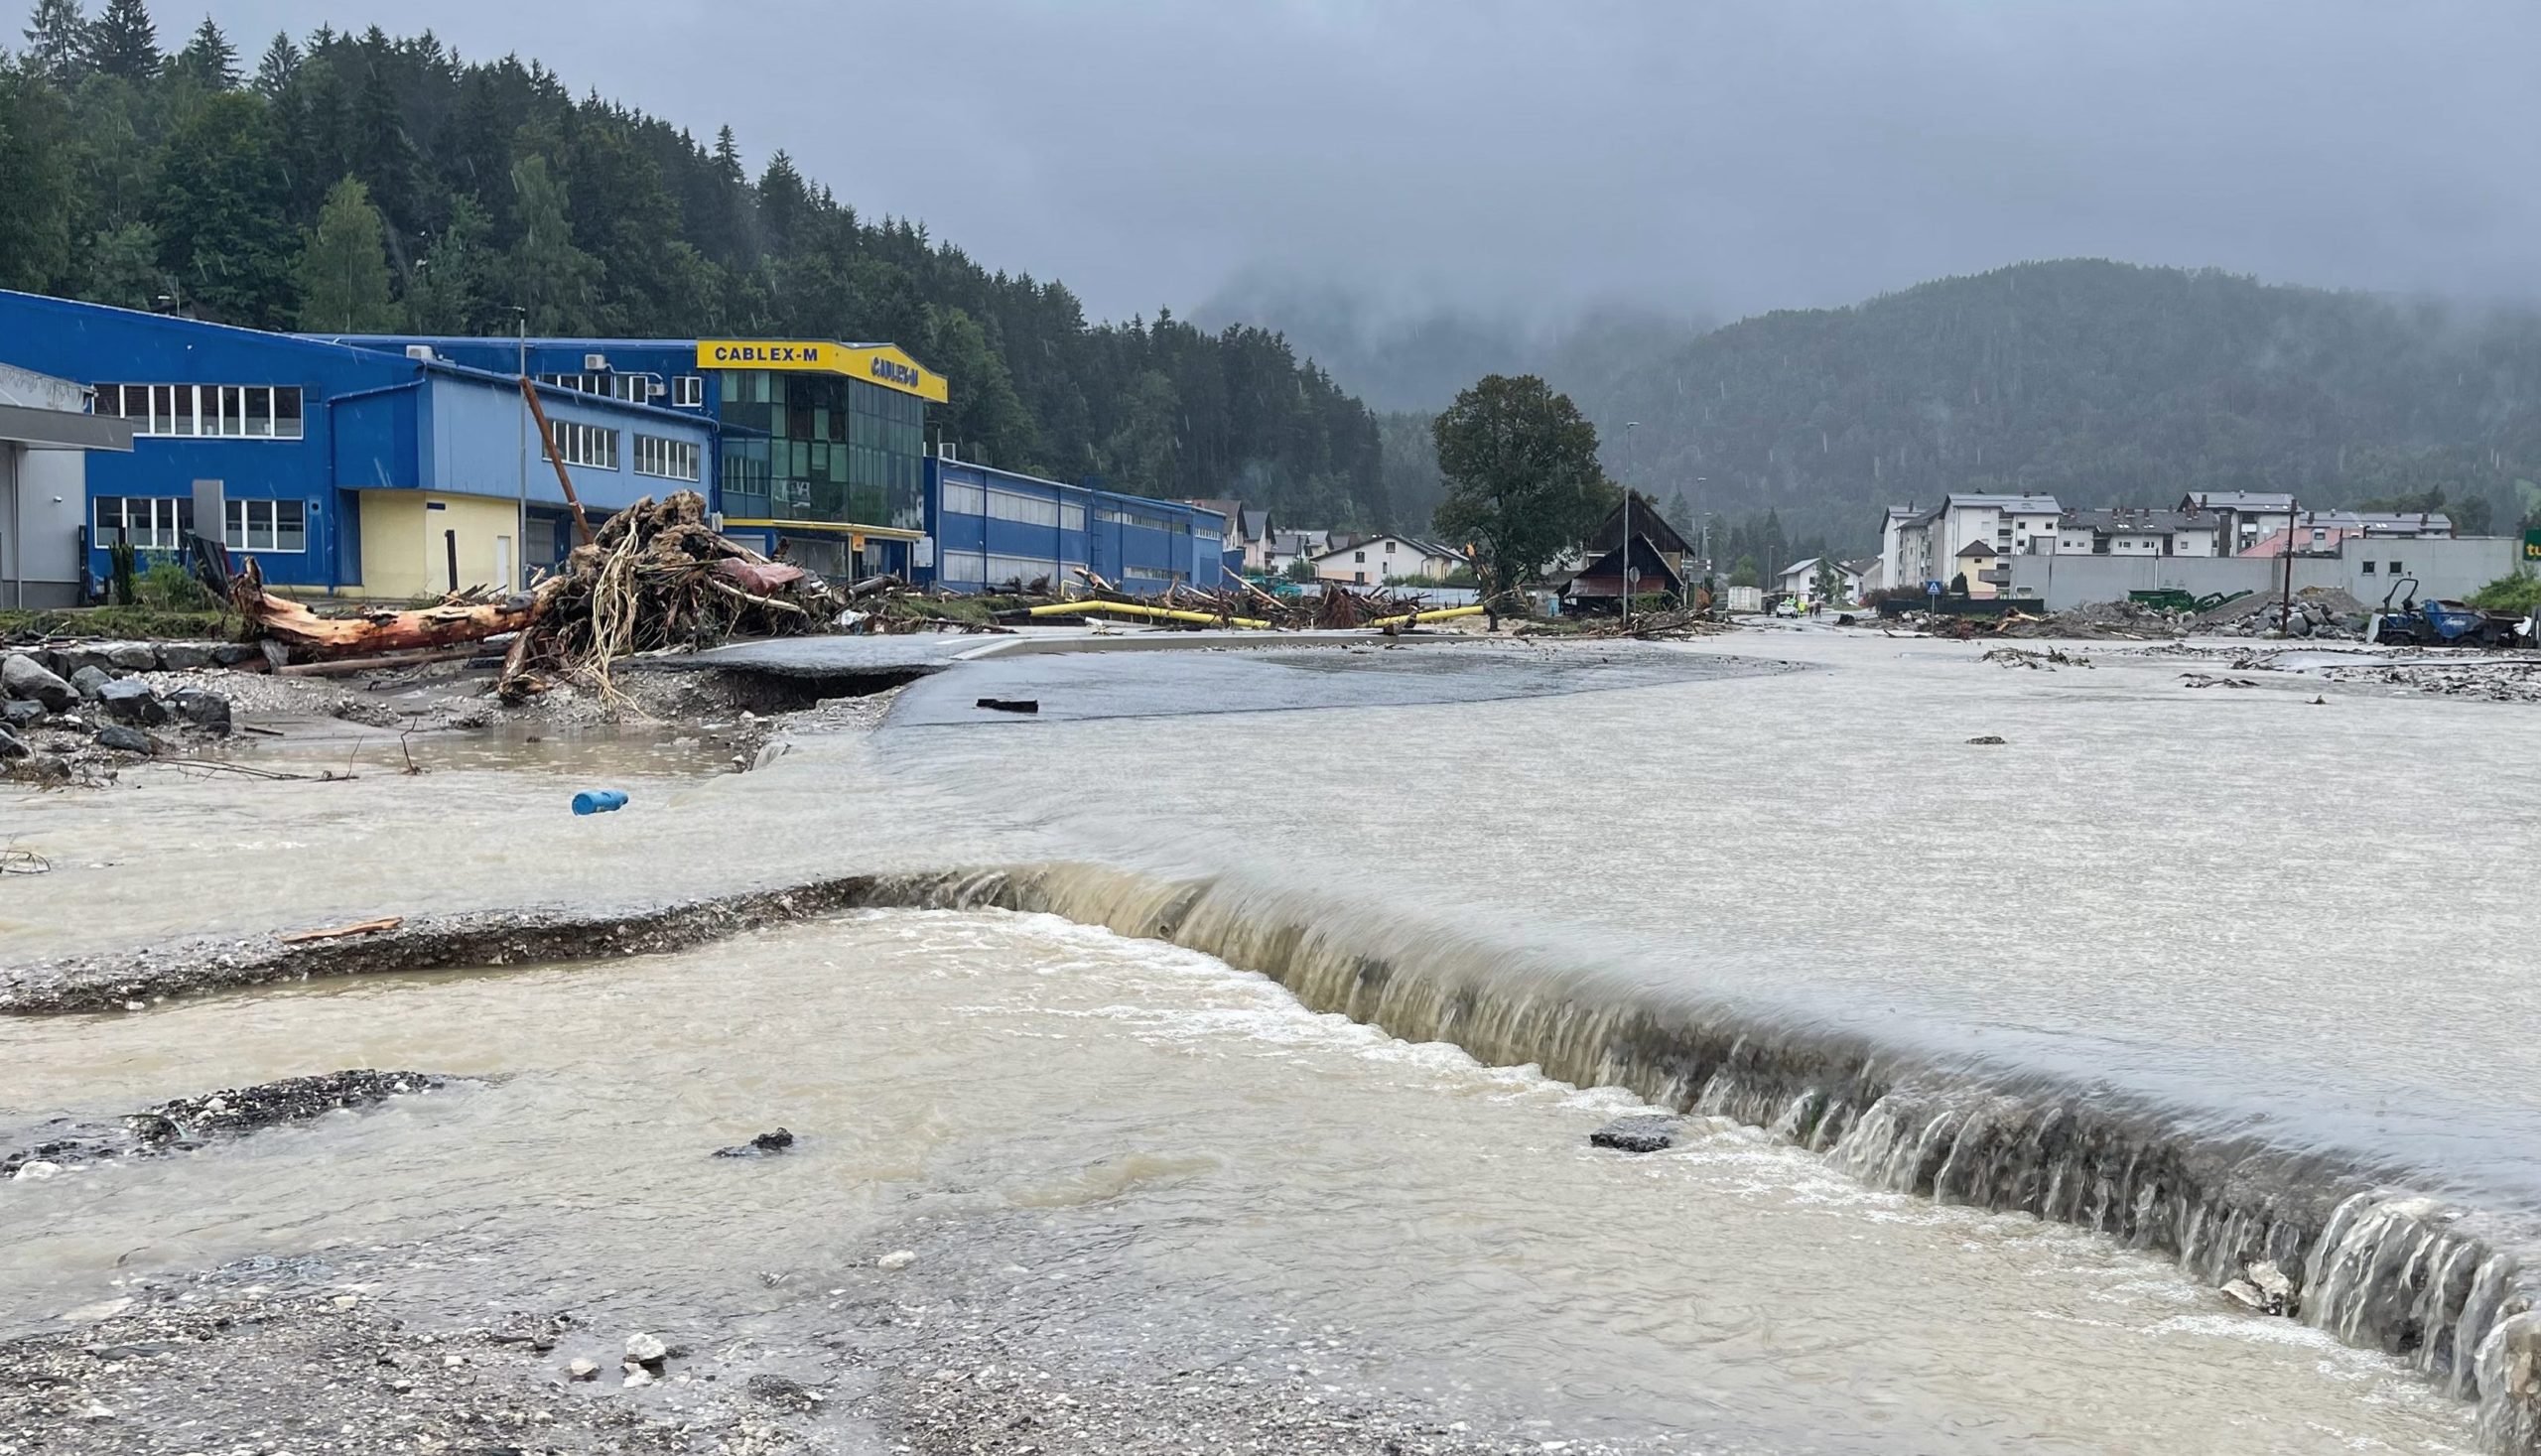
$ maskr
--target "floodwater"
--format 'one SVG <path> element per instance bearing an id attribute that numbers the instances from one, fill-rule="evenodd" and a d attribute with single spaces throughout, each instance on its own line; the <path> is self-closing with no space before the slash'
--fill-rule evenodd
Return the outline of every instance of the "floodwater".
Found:
<path id="1" fill-rule="evenodd" d="M 2074 1230 L 1873 1192 L 1759 1130 L 1707 1121 L 1680 1150 L 1637 1160 L 1588 1148 L 1586 1131 L 1637 1104 L 1308 1012 L 1272 984 L 1199 955 L 1036 915 L 883 911 L 753 934 L 720 947 L 604 967 L 372 979 L 191 1002 L 145 1014 L 22 1021 L 0 1029 L 16 1109 L 111 1113 L 175 1093 L 342 1065 L 425 1068 L 490 1079 L 182 1157 L 103 1167 L 0 1191 L 13 1238 L 0 1244 L 0 1306 L 42 1315 L 96 1299 L 125 1270 L 461 1232 L 521 1285 L 575 1271 L 573 1302 L 638 1327 L 694 1328 L 696 1310 L 807 1319 L 911 1220 L 1036 1220 L 1035 1249 L 1079 1249 L 1095 1231 L 1135 1258 L 1012 1271 L 1075 1280 L 1068 1319 L 1145 1325 L 1190 1302 L 1350 1330 L 1359 1380 L 1434 1401 L 1444 1417 L 1521 1414 L 1556 1436 L 1688 1441 L 1687 1449 L 2008 1452 L 2439 1452 L 2469 1448 L 2468 1412 L 2394 1364 L 2297 1326 L 2232 1317 L 2172 1267 Z M 784 1159 L 736 1163 L 704 1156 L 780 1121 L 803 1139 Z"/>
<path id="2" fill-rule="evenodd" d="M 992 659 L 911 686 L 881 733 L 812 739 L 752 774 L 701 776 L 655 760 L 607 775 L 630 808 L 577 821 L 566 801 L 602 780 L 590 761 L 445 763 L 426 775 L 251 785 L 151 776 L 110 794 L 10 799 L 0 829 L 61 866 L 0 901 L 0 960 L 28 960 L 177 935 L 540 902 L 608 906 L 837 874 L 1073 860 L 1132 870 L 1122 883 L 1208 879 L 1214 904 L 1315 929 L 1344 971 L 1352 952 L 1459 980 L 1392 1029 L 1445 1035 L 1456 1011 L 1523 1028 L 1605 1003 L 1687 1007 L 1774 1039 L 1841 1035 L 1929 1072 L 2026 1076 L 2152 1113 L 2165 1138 L 2239 1137 L 2482 1209 L 2476 1248 L 2368 1218 L 2349 1305 L 2384 1286 L 2507 1288 L 2541 1195 L 2541 1053 L 2525 988 L 2541 757 L 2527 708 L 2366 695 L 2186 688 L 2180 663 L 2090 649 L 2093 668 L 2002 669 L 1963 645 L 1794 631 L 1670 648 L 1501 648 Z M 1411 1386 L 1523 1390 L 1564 1421 L 1821 1436 L 1837 1450 L 1916 1445 L 2270 1451 L 2465 1442 L 2464 1359 L 2501 1310 L 2438 1291 L 2418 1329 L 2451 1364 L 2429 1382 L 2297 1323 L 2233 1317 L 2190 1273 L 2085 1231 L 1884 1192 L 1869 1152 L 1822 1158 L 1764 1131 L 1718 1128 L 1683 1153 L 1635 1162 L 1584 1153 L 1580 1134 L 1617 1102 L 1310 1016 L 1275 990 L 1187 952 L 1048 923 L 898 914 L 625 968 L 321 989 L 7 1030 L 9 1064 L 47 1069 L 10 1107 L 111 1109 L 243 1078 L 360 1063 L 518 1074 L 495 1090 L 377 1115 L 384 1157 L 460 1157 L 437 1119 L 487 1138 L 517 1098 L 584 1098 L 571 1122 L 644 1115 L 596 1090 L 620 1058 L 666 1079 L 697 1143 L 740 1140 L 769 1098 L 818 1109 L 876 1065 L 899 1068 L 938 1113 L 869 1120 L 810 1159 L 834 1201 L 985 1198 L 1020 1166 L 1069 1189 L 1157 1163 L 1116 1196 L 1139 1221 L 1144 1274 L 1318 1308 L 1401 1340 Z M 472 1204 L 421 1189 L 294 1226 L 284 1192 L 325 1202 L 325 1158 L 273 1184 L 231 1171 L 292 1153 L 239 1150 L 161 1176 L 277 1209 L 159 1246 L 173 1264 L 213 1257 L 244 1229 L 502 1227 L 536 1250 L 544 1199 L 591 1211 L 639 1176 L 661 1176 L 628 1253 L 670 1242 L 703 1167 L 638 1173 L 649 1155 L 604 1136 L 579 1156 L 509 1142 Z M 1889 1117 L 1882 1158 L 1954 1133 Z M 885 989 L 855 973 L 899 955 L 929 968 Z M 800 1242 L 800 1207 L 779 1196 L 751 1215 Z M 1041 717 L 984 714 L 975 698 L 1040 697 Z M 91 1257 L 57 1232 L 36 1241 L 67 1271 Z M 271 1062 L 214 1075 L 199 1047 Z M 1495 1059 L 1551 1061 L 1519 1037 L 1491 1042 Z M 1150 1066 L 1157 1055 L 1204 1067 L 1187 1085 Z M 1579 1081 L 1630 1080 L 1591 1058 Z M 700 1260 L 699 1297 L 731 1273 Z"/>

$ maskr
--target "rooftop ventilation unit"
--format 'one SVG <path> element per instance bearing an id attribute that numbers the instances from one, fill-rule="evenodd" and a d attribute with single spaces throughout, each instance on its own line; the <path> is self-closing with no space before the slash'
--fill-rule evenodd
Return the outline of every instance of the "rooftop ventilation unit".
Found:
<path id="1" fill-rule="evenodd" d="M 430 345 L 422 344 L 410 344 L 405 347 L 404 352 L 408 358 L 421 362 L 435 362 L 438 356 Z"/>

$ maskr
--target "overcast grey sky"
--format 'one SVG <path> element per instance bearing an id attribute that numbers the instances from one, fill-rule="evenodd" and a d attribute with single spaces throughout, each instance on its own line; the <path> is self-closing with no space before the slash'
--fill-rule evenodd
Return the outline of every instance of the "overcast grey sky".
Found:
<path id="1" fill-rule="evenodd" d="M 2527 0 L 444 0 L 394 7 L 362 0 L 211 0 L 209 7 L 251 60 L 276 27 L 431 27 L 472 59 L 512 51 L 547 62 L 579 92 L 595 89 L 708 135 L 730 121 L 755 170 L 777 146 L 867 212 L 913 215 L 987 264 L 1066 279 L 1099 318 L 1195 306 L 1244 269 L 1343 281 L 1396 302 L 1546 315 L 1613 298 L 1723 315 L 1830 303 L 2027 258 L 2080 255 L 2232 268 L 2274 280 L 2492 297 L 2541 295 L 2541 8 Z M 180 0 L 157 0 L 163 38 L 173 45 L 198 17 Z"/>

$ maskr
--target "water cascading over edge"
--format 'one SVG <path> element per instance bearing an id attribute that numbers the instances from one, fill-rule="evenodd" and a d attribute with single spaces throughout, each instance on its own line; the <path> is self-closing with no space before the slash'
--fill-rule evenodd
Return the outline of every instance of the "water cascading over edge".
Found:
<path id="1" fill-rule="evenodd" d="M 1769 1127 L 1882 1189 L 2081 1226 L 2175 1259 L 2195 1276 L 2217 1286 L 2259 1261 L 2273 1262 L 2294 1285 L 2288 1312 L 2347 1343 L 2404 1358 L 2451 1393 L 2476 1401 L 2482 1447 L 2509 1456 L 2541 1456 L 2541 1276 L 2491 1215 L 2393 1190 L 2407 1173 L 2318 1151 L 2291 1152 L 2250 1137 L 2214 1137 L 2132 1098 L 2035 1076 L 1933 1066 L 1855 1035 L 1776 1025 L 1752 1014 L 1633 990 L 1586 971 L 1538 964 L 1396 920 L 1357 919 L 1229 879 L 1176 881 L 1087 865 L 1058 864 L 879 879 L 872 903 L 1041 912 L 1182 946 L 1272 978 L 1313 1010 L 1343 1014 L 1407 1040 L 1451 1042 L 1487 1064 L 1534 1065 L 1562 1082 L 1623 1087 L 1655 1104 Z"/>

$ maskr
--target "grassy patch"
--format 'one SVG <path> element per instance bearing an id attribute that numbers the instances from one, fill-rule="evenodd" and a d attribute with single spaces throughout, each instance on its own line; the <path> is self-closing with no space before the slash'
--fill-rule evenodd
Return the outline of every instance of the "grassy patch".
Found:
<path id="1" fill-rule="evenodd" d="M 80 608 L 0 610 L 0 638 L 31 636 L 82 636 L 140 640 L 165 639 L 217 639 L 229 636 L 229 619 L 217 610 L 176 609 L 139 605 L 112 605 Z"/>

